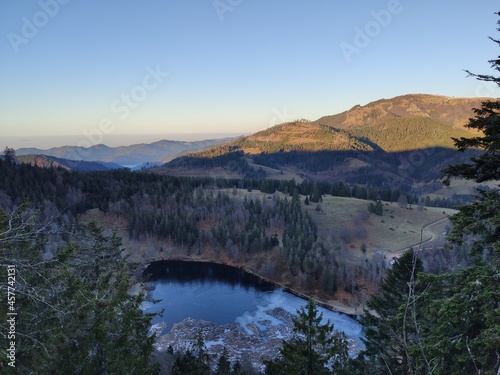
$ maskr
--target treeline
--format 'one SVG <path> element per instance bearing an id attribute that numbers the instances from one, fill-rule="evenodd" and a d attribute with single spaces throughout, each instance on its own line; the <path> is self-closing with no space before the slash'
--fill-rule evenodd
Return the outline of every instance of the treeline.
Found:
<path id="1" fill-rule="evenodd" d="M 346 131 L 327 126 L 311 127 L 307 127 L 307 124 L 299 122 L 283 124 L 260 132 L 251 137 L 243 138 L 233 143 L 241 148 L 258 150 L 263 154 L 285 153 L 297 151 L 319 152 L 325 150 L 361 150 L 368 151 L 372 150 L 372 146 L 352 135 Z M 259 137 L 272 137 L 272 141 L 266 140 Z M 300 132 L 294 131 L 294 127 L 298 127 Z"/>
<path id="2" fill-rule="evenodd" d="M 76 216 L 96 207 L 106 214 L 122 217 L 127 220 L 129 236 L 134 239 L 157 238 L 170 241 L 188 254 L 199 253 L 208 250 L 221 252 L 235 262 L 244 261 L 250 256 L 278 248 L 282 251 L 280 258 L 263 264 L 258 272 L 268 277 L 274 277 L 282 263 L 304 288 L 316 287 L 327 293 L 335 292 L 339 288 L 351 292 L 358 289 L 361 277 L 373 272 L 368 278 L 370 285 L 378 285 L 383 274 L 383 260 L 368 261 L 362 268 L 344 260 L 348 257 L 342 246 L 334 241 L 328 244 L 320 244 L 317 239 L 317 229 L 313 220 L 301 209 L 300 194 L 307 195 L 311 201 L 319 201 L 325 192 L 347 195 L 352 194 L 351 188 L 341 183 L 333 185 L 305 182 L 298 184 L 294 181 L 254 180 L 240 180 L 176 177 L 124 170 L 84 173 L 67 171 L 60 169 L 46 169 L 0 160 L 0 174 L 5 177 L 0 180 L 0 204 L 8 212 L 26 200 L 39 209 L 43 218 L 57 218 L 61 226 L 78 226 Z M 269 195 L 265 199 L 243 199 L 235 188 L 250 190 L 259 189 Z M 285 193 L 286 198 L 275 195 L 276 190 Z M 229 189 L 226 194 L 219 189 Z M 364 271 L 365 266 L 374 267 Z"/>
<path id="3" fill-rule="evenodd" d="M 298 183 L 293 180 L 288 181 L 280 180 L 204 178 L 166 176 L 143 172 L 131 172 L 127 169 L 98 172 L 72 172 L 59 168 L 40 168 L 35 166 L 7 162 L 0 158 L 0 206 L 9 209 L 20 204 L 24 198 L 35 204 L 47 203 L 72 214 L 82 213 L 92 208 L 98 208 L 104 212 L 108 211 L 110 203 L 131 199 L 136 193 L 149 192 L 171 195 L 182 187 L 192 189 L 199 188 L 237 188 L 250 190 L 259 190 L 265 193 L 272 194 L 277 191 L 292 196 L 298 194 L 312 197 L 313 202 L 318 201 L 320 195 L 351 197 L 375 201 L 379 199 L 385 201 L 396 202 L 401 194 L 400 190 L 351 185 L 341 182 L 333 183 L 305 181 Z M 465 197 L 458 196 L 444 200 L 438 198 L 425 200 L 425 205 L 447 207 L 464 201 Z M 420 198 L 410 193 L 405 193 L 408 203 L 417 204 Z"/>
<path id="4" fill-rule="evenodd" d="M 390 119 L 376 125 L 357 127 L 350 129 L 351 134 L 355 136 L 369 139 L 386 151 L 393 151 L 406 150 L 410 144 L 419 148 L 434 147 L 437 145 L 451 148 L 453 145 L 452 137 L 457 137 L 462 136 L 466 137 L 471 135 L 469 133 L 461 129 L 452 128 L 449 124 L 443 123 L 427 117 L 414 117 L 416 118 Z"/>
<path id="5" fill-rule="evenodd" d="M 313 173 L 326 171 L 354 159 L 371 164 L 377 159 L 377 167 L 370 165 L 364 166 L 334 178 L 335 182 L 313 182 L 306 180 L 306 186 L 298 186 L 301 195 L 310 195 L 311 185 L 317 184 L 320 194 L 358 198 L 374 201 L 378 199 L 395 203 L 402 192 L 410 204 L 417 204 L 420 200 L 425 199 L 425 206 L 454 208 L 471 201 L 471 194 L 455 194 L 449 197 L 425 198 L 428 194 L 441 188 L 441 169 L 447 166 L 449 161 L 459 161 L 477 153 L 471 152 L 459 154 L 454 150 L 442 148 L 432 148 L 423 150 L 388 153 L 380 150 L 368 152 L 352 151 L 306 151 L 292 150 L 287 152 L 263 153 L 250 156 L 256 164 L 278 169 L 291 165 Z M 237 146 L 224 145 L 203 152 L 174 159 L 168 164 L 175 167 L 198 168 L 206 169 L 215 168 L 223 168 L 229 172 L 242 176 L 243 182 L 237 186 L 244 188 L 256 189 L 269 193 L 278 191 L 293 195 L 293 189 L 286 183 L 265 179 L 267 173 L 261 168 L 251 167 L 243 153 Z M 421 186 L 415 187 L 414 181 L 428 181 Z"/>
<path id="6" fill-rule="evenodd" d="M 229 146 L 219 146 L 211 150 L 202 152 L 199 154 L 186 155 L 175 159 L 168 163 L 169 166 L 191 168 L 189 169 L 199 168 L 203 169 L 222 168 L 226 169 L 228 172 L 237 174 L 242 176 L 243 179 L 255 179 L 259 180 L 266 177 L 265 171 L 261 168 L 256 169 L 251 167 L 248 162 L 244 157 L 243 151 L 233 151 L 233 148 Z M 222 152 L 227 149 L 227 153 Z"/>
<path id="7" fill-rule="evenodd" d="M 269 250 L 280 244 L 278 234 L 286 233 L 285 246 L 297 247 L 299 255 L 290 257 L 290 265 L 301 268 L 305 255 L 316 240 L 316 228 L 314 222 L 301 210 L 298 198 L 282 199 L 274 196 L 269 199 L 242 199 L 220 192 L 221 188 L 233 188 L 240 184 L 241 180 L 172 177 L 146 173 L 136 173 L 125 170 L 86 173 L 70 172 L 60 169 L 44 169 L 0 159 L 0 172 L 3 177 L 0 182 L 0 202 L 5 210 L 10 211 L 26 199 L 35 207 L 41 207 L 42 215 L 49 217 L 58 217 L 61 223 L 74 225 L 76 216 L 96 207 L 103 212 L 127 218 L 130 238 L 139 239 L 149 236 L 169 240 L 190 252 L 194 251 L 201 252 L 204 247 L 224 249 L 233 260 L 244 259 L 247 255 Z M 250 180 L 242 184 L 251 190 L 253 186 L 259 187 L 260 182 Z M 201 230 L 202 226 L 210 229 Z"/>
<path id="8" fill-rule="evenodd" d="M 308 196 L 308 200 L 315 202 L 319 202 L 322 195 L 328 195 L 342 197 L 349 197 L 372 201 L 380 200 L 390 202 L 398 202 L 401 198 L 401 196 L 405 196 L 407 204 L 422 205 L 429 207 L 438 207 L 451 208 L 456 207 L 468 202 L 473 198 L 469 195 L 454 194 L 448 198 L 442 197 L 438 197 L 430 198 L 427 194 L 425 197 L 409 192 L 412 188 L 408 187 L 405 190 L 393 189 L 386 187 L 381 188 L 369 187 L 362 185 L 351 185 L 341 182 L 331 183 L 306 180 L 298 184 L 294 180 L 288 181 L 266 179 L 258 183 L 255 181 L 244 181 L 241 186 L 245 188 L 255 188 L 263 192 L 272 194 L 277 191 L 291 195 L 295 192 L 301 195 Z"/>
<path id="9" fill-rule="evenodd" d="M 279 169 L 283 166 L 292 165 L 296 166 L 303 170 L 309 171 L 315 173 L 325 171 L 343 162 L 347 159 L 356 157 L 361 158 L 369 154 L 373 154 L 376 152 L 343 150 L 339 151 L 327 151 L 323 150 L 317 151 L 305 151 L 291 150 L 288 152 L 263 153 L 252 156 L 255 163 L 273 168 Z"/>
<path id="10" fill-rule="evenodd" d="M 182 247 L 187 247 L 189 251 L 200 251 L 205 247 L 224 249 L 233 261 L 245 259 L 247 255 L 268 251 L 280 244 L 277 234 L 287 230 L 298 237 L 298 226 L 315 234 L 316 230 L 313 221 L 307 218 L 307 225 L 304 224 L 306 214 L 302 213 L 300 206 L 287 199 L 281 199 L 275 196 L 270 199 L 244 199 L 209 189 L 183 187 L 171 195 L 158 190 L 155 194 L 136 194 L 129 200 L 120 200 L 111 207 L 111 213 L 127 217 L 129 222 L 129 234 L 131 238 L 138 239 L 150 235 L 169 240 Z"/>
<path id="11" fill-rule="evenodd" d="M 441 170 L 452 163 L 465 162 L 469 157 L 477 155 L 477 151 L 467 151 L 459 154 L 456 150 L 440 147 L 433 147 L 411 151 L 387 152 L 377 149 L 370 151 L 336 150 L 304 151 L 293 150 L 289 152 L 263 153 L 252 156 L 253 161 L 257 164 L 277 169 L 292 167 L 308 173 L 318 173 L 332 171 L 330 178 L 331 182 L 341 182 L 353 185 L 361 185 L 375 189 L 383 189 L 387 188 L 411 193 L 415 182 L 438 180 L 442 177 Z M 350 166 L 351 160 L 362 165 L 357 169 Z M 337 168 L 344 168 L 345 172 L 339 175 Z M 426 192 L 415 191 L 415 194 L 421 195 Z"/>
<path id="12" fill-rule="evenodd" d="M 401 201 L 411 204 L 418 204 L 417 197 L 389 189 L 371 189 L 361 186 L 350 186 L 342 182 L 331 184 L 304 180 L 301 184 L 294 181 L 272 180 L 173 177 L 142 172 L 131 172 L 126 169 L 102 172 L 71 172 L 61 169 L 45 169 L 0 159 L 0 205 L 8 212 L 26 200 L 39 209 L 43 218 L 56 218 L 61 226 L 78 227 L 77 215 L 96 208 L 107 214 L 126 218 L 129 237 L 135 239 L 155 238 L 170 241 L 188 254 L 199 254 L 208 251 L 223 255 L 237 263 L 246 261 L 250 257 L 281 248 L 280 256 L 263 263 L 257 271 L 265 277 L 275 277 L 278 270 L 289 272 L 295 283 L 306 289 L 316 288 L 326 294 L 342 290 L 352 294 L 361 305 L 365 298 L 364 291 L 378 287 L 385 272 L 385 262 L 381 256 L 363 262 L 351 261 L 342 239 L 352 233 L 340 233 L 328 243 L 320 243 L 317 238 L 317 230 L 314 222 L 301 208 L 300 196 L 307 198 L 306 202 L 320 202 L 325 194 L 374 200 Z M 245 199 L 238 196 L 242 190 L 259 190 L 269 195 L 265 198 Z M 287 198 L 279 197 L 276 192 L 283 193 Z"/>

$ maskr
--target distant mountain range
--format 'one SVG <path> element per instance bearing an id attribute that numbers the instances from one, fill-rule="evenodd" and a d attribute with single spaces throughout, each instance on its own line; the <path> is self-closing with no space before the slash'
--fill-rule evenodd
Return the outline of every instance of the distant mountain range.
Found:
<path id="1" fill-rule="evenodd" d="M 81 161 L 70 160 L 42 154 L 31 154 L 27 155 L 20 155 L 16 157 L 19 162 L 45 168 L 53 167 L 56 168 L 62 168 L 68 170 L 76 170 L 84 172 L 91 171 L 101 171 L 124 168 L 122 166 L 115 163 L 92 161 Z"/>
<path id="2" fill-rule="evenodd" d="M 420 94 L 410 94 L 388 99 L 382 99 L 363 106 L 357 105 L 345 112 L 322 117 L 314 121 L 303 120 L 281 124 L 248 136 L 189 142 L 163 140 L 148 144 L 136 144 L 129 146 L 111 147 L 101 144 L 86 148 L 75 146 L 58 147 L 45 150 L 33 148 L 22 148 L 15 151 L 18 156 L 38 155 L 20 158 L 21 161 L 44 166 L 55 165 L 68 169 L 95 170 L 118 168 L 124 166 L 139 169 L 164 164 L 154 170 L 160 173 L 235 176 L 257 179 L 288 171 L 289 175 L 331 182 L 340 181 L 381 186 L 408 184 L 439 178 L 440 171 L 449 164 L 467 160 L 471 153 L 459 153 L 454 150 L 452 138 L 471 137 L 476 134 L 464 127 L 474 115 L 473 108 L 479 108 L 486 98 L 459 98 Z M 90 161 L 97 164 L 83 164 Z"/>
<path id="3" fill-rule="evenodd" d="M 162 164 L 185 152 L 200 150 L 210 147 L 228 142 L 235 138 L 224 138 L 220 139 L 216 139 L 188 142 L 180 141 L 162 140 L 148 144 L 136 144 L 128 146 L 111 147 L 101 144 L 95 145 L 87 148 L 76 146 L 69 146 L 57 147 L 45 150 L 34 148 L 21 148 L 16 150 L 16 155 L 20 156 L 25 155 L 44 155 L 64 159 L 76 161 L 97 162 L 113 163 L 122 167 L 139 166 L 144 164 L 149 165 L 156 162 Z M 61 159 L 56 161 L 61 164 Z"/>
<path id="4" fill-rule="evenodd" d="M 440 170 L 449 164 L 467 160 L 471 153 L 457 153 L 452 138 L 471 137 L 477 134 L 464 127 L 474 115 L 473 108 L 480 108 L 485 98 L 458 98 L 420 94 L 410 94 L 389 99 L 382 99 L 363 106 L 357 105 L 345 112 L 320 118 L 314 121 L 297 121 L 278 125 L 252 135 L 239 138 L 227 144 L 177 158 L 166 164 L 163 171 L 159 168 L 158 173 L 175 173 L 175 168 L 206 168 L 225 168 L 233 172 L 237 170 L 252 178 L 248 171 L 248 165 L 259 165 L 283 171 L 291 171 L 303 177 L 331 182 L 338 181 L 353 183 L 384 185 L 412 184 L 418 181 L 439 178 Z"/>

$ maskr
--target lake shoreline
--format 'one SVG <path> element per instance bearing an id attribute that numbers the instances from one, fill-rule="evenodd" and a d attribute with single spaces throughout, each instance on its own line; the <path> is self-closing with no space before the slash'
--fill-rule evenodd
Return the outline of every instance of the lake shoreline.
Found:
<path id="1" fill-rule="evenodd" d="M 144 280 L 144 273 L 149 266 L 154 263 L 159 262 L 177 261 L 182 262 L 191 262 L 213 264 L 226 266 L 243 271 L 263 281 L 271 284 L 295 296 L 306 300 L 311 299 L 319 306 L 331 311 L 344 314 L 353 319 L 357 320 L 364 314 L 359 314 L 355 309 L 344 305 L 337 301 L 331 301 L 327 302 L 318 298 L 314 298 L 298 290 L 263 276 L 241 265 L 236 266 L 225 262 L 211 260 L 204 258 L 198 258 L 179 256 L 168 256 L 158 260 L 154 260 L 144 264 L 140 267 L 142 278 L 137 284 L 142 285 L 144 291 L 145 284 L 148 282 Z"/>
<path id="2" fill-rule="evenodd" d="M 142 283 L 135 284 L 136 292 L 143 290 L 147 292 L 149 299 L 159 301 L 158 305 L 147 302 L 141 307 L 148 313 L 162 312 L 152 322 L 152 332 L 156 332 L 158 336 L 155 345 L 156 350 L 161 353 L 171 348 L 176 352 L 182 353 L 191 348 L 198 334 L 202 335 L 212 362 L 216 362 L 225 347 L 231 361 L 247 361 L 260 371 L 264 370 L 263 359 L 273 359 L 278 354 L 283 342 L 291 339 L 294 335 L 294 326 L 293 319 L 306 304 L 308 297 L 300 293 L 292 293 L 290 289 L 264 278 L 253 272 L 222 262 L 214 262 L 204 259 L 200 261 L 187 258 L 172 257 L 142 265 L 142 274 L 152 276 L 143 278 Z M 354 358 L 363 348 L 363 328 L 359 321 L 354 317 L 318 303 L 318 309 L 322 316 L 323 324 L 327 322 L 333 325 L 335 330 L 345 334 L 348 346 L 349 355 Z"/>

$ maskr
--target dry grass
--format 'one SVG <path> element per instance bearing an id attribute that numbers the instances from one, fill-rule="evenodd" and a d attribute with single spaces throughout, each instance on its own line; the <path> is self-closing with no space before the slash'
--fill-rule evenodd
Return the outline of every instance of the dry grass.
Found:
<path id="1" fill-rule="evenodd" d="M 280 180 L 289 181 L 295 179 L 296 183 L 300 183 L 304 180 L 302 177 L 295 173 L 289 168 L 286 170 L 281 170 L 253 163 L 250 159 L 247 158 L 248 165 L 257 170 L 260 168 L 265 171 L 266 175 L 266 179 Z"/>
<path id="2" fill-rule="evenodd" d="M 384 212 L 382 217 L 367 212 L 369 201 L 353 198 L 325 196 L 320 204 L 321 211 L 316 210 L 317 204 L 312 202 L 308 206 L 303 204 L 303 209 L 308 212 L 318 226 L 318 234 L 321 240 L 327 243 L 332 239 L 340 236 L 346 227 L 355 233 L 356 227 L 364 229 L 366 233 L 366 238 L 353 238 L 346 243 L 352 254 L 357 256 L 361 254 L 360 247 L 364 242 L 369 250 L 379 249 L 391 253 L 420 244 L 422 227 L 423 229 L 422 235 L 424 242 L 433 238 L 434 242 L 426 246 L 442 243 L 444 237 L 443 233 L 450 224 L 448 218 L 458 211 L 445 208 L 428 207 L 420 212 L 415 205 L 408 208 L 402 208 L 397 203 L 383 202 Z M 273 196 L 256 190 L 250 192 L 242 189 L 223 189 L 222 191 L 231 196 L 242 199 L 246 196 L 254 200 L 269 199 Z M 281 198 L 287 197 L 291 199 L 288 195 L 277 192 L 274 194 Z M 302 196 L 300 201 L 304 202 L 305 197 Z"/>
<path id="3" fill-rule="evenodd" d="M 498 188 L 500 181 L 489 181 L 479 184 L 475 182 L 470 180 L 460 179 L 452 179 L 449 187 L 444 186 L 440 189 L 430 194 L 428 194 L 431 199 L 440 198 L 449 198 L 456 194 L 475 194 L 475 189 L 481 186 L 486 186 L 490 188 Z"/>
<path id="4" fill-rule="evenodd" d="M 161 166 L 163 167 L 153 168 L 149 171 L 162 175 L 167 175 L 179 177 L 206 177 L 213 178 L 236 179 L 240 179 L 241 175 L 236 173 L 232 173 L 223 168 L 212 168 L 208 169 L 200 168 L 174 167 L 166 166 Z"/>
<path id="5" fill-rule="evenodd" d="M 419 246 L 421 238 L 421 229 L 425 247 L 442 246 L 445 240 L 445 232 L 451 226 L 448 218 L 458 211 L 452 209 L 429 207 L 420 212 L 414 205 L 411 209 L 402 208 L 396 203 L 384 202 L 384 213 L 382 217 L 367 212 L 369 201 L 353 198 L 324 196 L 321 205 L 322 212 L 316 210 L 317 204 L 311 202 L 309 206 L 302 204 L 303 209 L 308 212 L 317 225 L 320 240 L 327 245 L 339 240 L 346 229 L 354 233 L 358 227 L 366 232 L 366 238 L 357 238 L 353 234 L 346 244 L 350 255 L 357 259 L 362 256 L 361 247 L 363 243 L 367 246 L 368 256 L 378 253 L 391 257 L 411 247 Z M 273 194 L 266 194 L 256 190 L 250 192 L 240 189 L 224 189 L 223 192 L 240 199 L 247 197 L 255 200 L 270 199 Z M 275 195 L 281 198 L 290 197 L 284 194 L 276 192 Z M 301 197 L 301 201 L 304 201 L 305 197 Z"/>
<path id="6" fill-rule="evenodd" d="M 321 205 L 322 211 L 317 212 L 315 202 L 307 206 L 303 205 L 318 225 L 319 236 L 324 240 L 328 240 L 328 238 L 341 236 L 347 228 L 354 232 L 360 228 L 366 231 L 366 238 L 353 238 L 347 241 L 347 246 L 354 250 L 359 250 L 362 243 L 365 243 L 368 249 L 383 249 L 395 251 L 417 245 L 420 241 L 421 229 L 434 222 L 439 221 L 439 223 L 423 230 L 423 237 L 424 241 L 441 234 L 448 222 L 447 217 L 454 214 L 456 210 L 439 208 L 430 208 L 420 211 L 415 207 L 411 209 L 402 208 L 396 203 L 383 202 L 384 206 L 383 216 L 378 216 L 367 212 L 369 201 L 353 198 L 324 196 Z"/>

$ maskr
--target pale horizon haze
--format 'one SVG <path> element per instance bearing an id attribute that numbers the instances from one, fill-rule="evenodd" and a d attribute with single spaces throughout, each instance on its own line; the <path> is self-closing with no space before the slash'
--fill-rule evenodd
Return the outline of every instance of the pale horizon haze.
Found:
<path id="1" fill-rule="evenodd" d="M 160 139 L 195 140 L 249 134 L 283 122 L 302 118 L 314 120 L 383 98 L 416 93 L 463 97 L 500 97 L 498 88 L 467 76 L 466 70 L 479 74 L 494 74 L 488 62 L 498 56 L 497 45 L 487 37 L 498 38 L 498 1 L 404 0 L 375 1 L 221 0 L 80 1 L 72 0 L 0 1 L 0 146 L 48 148 L 67 144 L 87 146 L 102 143 L 112 146 L 155 141 Z"/>

